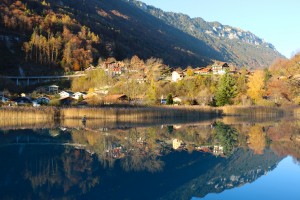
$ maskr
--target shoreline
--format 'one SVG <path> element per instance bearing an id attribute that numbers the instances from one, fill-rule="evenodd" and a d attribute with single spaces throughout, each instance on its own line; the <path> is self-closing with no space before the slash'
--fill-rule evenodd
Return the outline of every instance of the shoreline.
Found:
<path id="1" fill-rule="evenodd" d="M 84 116 L 89 119 L 114 119 L 120 121 L 132 120 L 139 121 L 153 119 L 157 119 L 180 118 L 184 119 L 207 118 L 229 116 L 233 116 L 240 117 L 238 116 L 261 117 L 279 117 L 285 115 L 289 115 L 300 116 L 300 106 L 278 107 L 246 106 L 248 107 L 238 106 L 210 107 L 198 106 L 139 106 L 135 107 L 131 106 L 116 106 L 94 107 L 59 107 L 44 106 L 40 107 L 0 107 L 0 118 L 4 119 L 9 118 L 44 119 L 80 119 Z"/>

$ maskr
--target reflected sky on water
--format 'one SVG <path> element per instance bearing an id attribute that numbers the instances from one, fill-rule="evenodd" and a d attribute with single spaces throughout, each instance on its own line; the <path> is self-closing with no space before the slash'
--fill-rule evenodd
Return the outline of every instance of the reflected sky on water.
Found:
<path id="1" fill-rule="evenodd" d="M 244 121 L 224 118 L 215 120 L 172 125 L 170 124 L 140 127 L 136 126 L 132 128 L 123 123 L 120 127 L 103 123 L 99 124 L 88 121 L 86 126 L 81 126 L 79 121 L 64 122 L 60 126 L 52 128 L 41 128 L 36 125 L 17 129 L 0 129 L 0 199 L 192 199 L 218 200 L 241 199 L 297 199 L 300 193 L 298 189 L 300 174 L 299 162 L 300 158 L 300 120 L 283 119 L 274 121 L 263 120 L 259 121 Z"/>
<path id="2" fill-rule="evenodd" d="M 241 199 L 245 200 L 262 199 L 282 200 L 283 199 L 295 200 L 299 199 L 300 191 L 298 187 L 300 178 L 300 167 L 298 161 L 297 164 L 292 157 L 287 157 L 279 163 L 279 165 L 272 171 L 256 180 L 255 182 L 247 184 L 242 187 L 227 190 L 219 194 L 209 194 L 203 198 L 198 198 L 194 197 L 193 200 L 224 200 Z"/>

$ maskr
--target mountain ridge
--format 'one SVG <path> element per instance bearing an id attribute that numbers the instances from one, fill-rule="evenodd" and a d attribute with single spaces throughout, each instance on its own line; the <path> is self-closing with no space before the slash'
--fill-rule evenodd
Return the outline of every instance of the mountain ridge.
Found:
<path id="1" fill-rule="evenodd" d="M 140 8 L 146 12 L 162 20 L 167 24 L 175 27 L 184 32 L 197 38 L 198 39 L 206 41 L 211 44 L 215 39 L 219 40 L 220 44 L 215 46 L 218 50 L 222 48 L 222 44 L 229 48 L 233 46 L 235 47 L 235 49 L 239 48 L 238 45 L 233 45 L 234 42 L 240 43 L 241 42 L 261 48 L 269 54 L 273 51 L 278 57 L 283 58 L 283 57 L 275 48 L 272 44 L 267 42 L 263 39 L 250 32 L 237 27 L 235 27 L 228 25 L 224 25 L 217 21 L 209 22 L 200 17 L 191 18 L 191 17 L 183 13 L 167 12 L 153 6 L 150 6 L 140 1 L 136 0 L 126 0 L 136 6 Z M 247 65 L 247 62 L 236 62 L 228 56 L 226 61 L 232 62 L 240 66 Z M 247 61 L 251 64 L 258 65 L 258 67 L 267 67 L 264 63 L 258 62 L 251 62 Z M 274 61 L 274 57 L 268 60 L 269 65 Z M 241 56 L 237 53 L 235 53 L 237 57 Z M 254 59 L 259 55 L 255 54 Z M 187 26 L 189 27 L 183 27 L 183 25 Z"/>

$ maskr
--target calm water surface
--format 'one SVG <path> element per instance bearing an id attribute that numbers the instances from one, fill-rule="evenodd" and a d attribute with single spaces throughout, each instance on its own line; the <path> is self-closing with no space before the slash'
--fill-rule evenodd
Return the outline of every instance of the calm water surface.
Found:
<path id="1" fill-rule="evenodd" d="M 57 126 L 44 128 L 37 125 L 14 129 L 3 126 L 0 131 L 0 199 L 193 199 L 197 200 L 268 199 L 299 199 L 300 169 L 299 165 L 300 153 L 300 120 L 283 119 L 274 121 L 260 120 L 242 121 L 235 119 L 219 119 L 196 123 L 176 125 L 159 125 L 143 127 L 132 127 L 98 124 L 92 121 L 82 124 L 77 121 Z"/>

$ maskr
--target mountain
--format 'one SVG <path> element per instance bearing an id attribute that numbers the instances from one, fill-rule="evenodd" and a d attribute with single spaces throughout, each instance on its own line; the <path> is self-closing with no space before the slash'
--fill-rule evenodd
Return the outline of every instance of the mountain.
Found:
<path id="1" fill-rule="evenodd" d="M 277 58 L 284 58 L 275 48 L 272 44 L 266 42 L 262 39 L 248 31 L 222 24 L 218 22 L 207 22 L 199 17 L 195 18 L 191 18 L 187 15 L 179 13 L 169 12 L 165 12 L 162 10 L 135 0 L 127 0 L 132 4 L 150 14 L 163 21 L 167 24 L 176 28 L 202 41 L 221 54 L 223 61 L 234 63 L 239 66 L 267 67 Z"/>
<path id="2" fill-rule="evenodd" d="M 180 66 L 184 68 L 189 65 L 196 66 L 204 66 L 209 64 L 214 60 L 224 61 L 234 63 L 240 67 L 245 65 L 253 67 L 267 67 L 277 58 L 284 57 L 276 51 L 272 45 L 265 42 L 251 33 L 215 22 L 209 23 L 200 18 L 192 19 L 186 15 L 166 12 L 138 1 L 128 0 L 47 0 L 42 1 L 28 0 L 17 1 L 13 0 L 0 0 L 0 54 L 0 74 L 19 74 L 19 65 L 26 74 L 57 73 L 58 68 L 68 71 L 80 66 L 85 68 L 91 63 L 96 64 L 99 57 L 103 59 L 110 57 L 114 57 L 118 60 L 129 58 L 136 54 L 143 59 L 153 57 L 162 58 L 165 63 L 173 67 Z"/>

